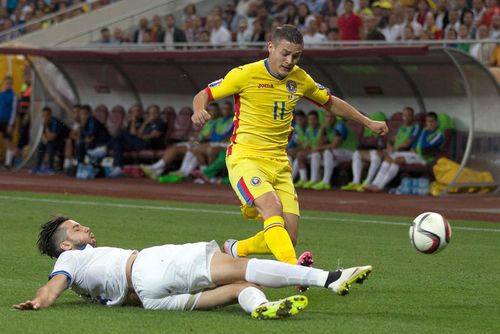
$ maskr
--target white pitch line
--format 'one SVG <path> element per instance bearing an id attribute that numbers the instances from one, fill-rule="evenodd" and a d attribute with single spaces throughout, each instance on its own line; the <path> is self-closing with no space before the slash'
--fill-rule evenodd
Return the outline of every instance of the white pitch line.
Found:
<path id="1" fill-rule="evenodd" d="M 44 203 L 63 204 L 110 207 L 132 209 L 145 209 L 150 210 L 173 211 L 196 213 L 223 214 L 226 215 L 240 215 L 240 212 L 215 210 L 209 209 L 201 209 L 183 208 L 168 206 L 162 206 L 140 205 L 86 201 L 64 200 L 36 198 L 29 198 L 14 196 L 6 196 L 0 195 L 0 200 L 6 200 L 23 201 Z M 409 226 L 409 223 L 390 222 L 386 221 L 355 218 L 316 217 L 302 214 L 301 219 L 310 220 L 316 220 L 336 222 L 351 222 L 367 224 L 392 225 L 395 226 Z M 500 233 L 500 229 L 479 228 L 471 227 L 453 226 L 453 230 L 459 230 L 485 232 L 495 232 Z"/>

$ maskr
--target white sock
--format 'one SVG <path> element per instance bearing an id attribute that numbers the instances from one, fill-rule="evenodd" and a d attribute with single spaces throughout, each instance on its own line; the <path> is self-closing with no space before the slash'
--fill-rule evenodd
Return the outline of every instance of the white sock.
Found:
<path id="1" fill-rule="evenodd" d="M 308 170 L 300 168 L 302 169 L 299 169 L 300 180 L 306 182 L 307 182 L 307 171 Z"/>
<path id="2" fill-rule="evenodd" d="M 292 164 L 292 180 L 295 180 L 297 178 L 299 171 L 299 163 L 298 159 L 295 159 Z"/>
<path id="3" fill-rule="evenodd" d="M 161 159 L 152 165 L 151 166 L 152 169 L 160 173 L 162 173 L 164 170 L 166 166 L 165 161 L 162 159 Z"/>
<path id="4" fill-rule="evenodd" d="M 334 159 L 333 152 L 332 154 L 331 150 L 328 149 L 323 152 L 324 173 L 324 174 L 322 183 L 323 182 L 327 184 L 330 184 L 331 179 L 333 172 L 334 169 L 336 165 Z"/>
<path id="5" fill-rule="evenodd" d="M 184 156 L 180 167 L 177 172 L 179 172 L 183 174 L 184 175 L 186 175 L 185 172 L 186 171 L 191 160 L 194 156 L 194 155 L 191 151 L 187 151 Z"/>
<path id="6" fill-rule="evenodd" d="M 380 184 L 379 188 L 382 189 L 386 187 L 389 182 L 395 178 L 399 171 L 399 165 L 394 163 L 391 163 L 389 169 L 384 178 Z"/>
<path id="7" fill-rule="evenodd" d="M 383 161 L 381 165 L 379 170 L 372 184 L 377 187 L 380 188 L 380 185 L 382 182 L 389 169 L 390 165 L 390 163 L 386 161 Z"/>
<path id="8" fill-rule="evenodd" d="M 328 277 L 329 272 L 314 268 L 288 264 L 286 263 L 270 260 L 254 259 L 248 261 L 245 277 L 245 281 L 268 287 L 278 288 L 293 285 L 324 287 L 326 281 Z"/>
<path id="9" fill-rule="evenodd" d="M 69 169 L 72 165 L 72 161 L 70 159 L 66 158 L 65 157 L 63 164 L 63 169 Z"/>
<path id="10" fill-rule="evenodd" d="M 365 181 L 367 184 L 371 184 L 381 163 L 381 159 L 376 150 L 370 150 L 370 163 L 367 177 L 366 177 Z"/>
<path id="11" fill-rule="evenodd" d="M 361 179 L 362 167 L 363 167 L 362 162 L 361 155 L 359 151 L 355 151 L 353 154 L 352 159 L 352 167 L 353 179 L 352 183 L 355 184 L 360 184 Z"/>
<path id="12" fill-rule="evenodd" d="M 265 295 L 262 291 L 255 287 L 248 287 L 242 290 L 238 296 L 238 303 L 246 313 L 250 314 L 256 308 L 262 304 L 268 302 L 268 300 Z"/>
<path id="13" fill-rule="evenodd" d="M 4 164 L 8 166 L 10 166 L 12 162 L 13 156 L 14 158 L 14 151 L 9 149 L 6 150 L 5 160 Z"/>
<path id="14" fill-rule="evenodd" d="M 321 164 L 321 156 L 319 152 L 315 152 L 311 154 L 311 161 L 310 165 L 311 171 L 311 182 L 318 182 L 319 180 L 319 175 Z"/>
<path id="15" fill-rule="evenodd" d="M 190 174 L 198 165 L 199 164 L 197 159 L 195 155 L 190 152 L 187 152 L 191 155 L 188 157 L 188 161 L 186 165 L 182 171 L 183 175 L 186 176 L 190 175 Z"/>

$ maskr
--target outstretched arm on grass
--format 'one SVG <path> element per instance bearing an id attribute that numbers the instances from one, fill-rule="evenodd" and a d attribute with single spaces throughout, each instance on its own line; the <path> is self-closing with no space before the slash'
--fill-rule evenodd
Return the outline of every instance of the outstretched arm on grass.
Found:
<path id="1" fill-rule="evenodd" d="M 32 300 L 28 300 L 22 303 L 16 304 L 11 307 L 20 310 L 36 310 L 48 307 L 53 304 L 58 297 L 64 292 L 68 285 L 68 278 L 62 274 L 58 274 L 53 277 L 43 286 L 38 290 L 36 296 Z"/>

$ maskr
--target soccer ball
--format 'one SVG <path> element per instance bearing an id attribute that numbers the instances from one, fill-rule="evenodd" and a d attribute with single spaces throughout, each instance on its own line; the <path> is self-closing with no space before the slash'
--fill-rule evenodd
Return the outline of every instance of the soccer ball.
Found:
<path id="1" fill-rule="evenodd" d="M 451 239 L 451 228 L 446 218 L 437 213 L 431 212 L 425 212 L 416 217 L 410 226 L 409 233 L 410 240 L 413 246 L 420 252 L 427 254 L 431 254 L 436 253 L 444 249 L 449 243 Z"/>

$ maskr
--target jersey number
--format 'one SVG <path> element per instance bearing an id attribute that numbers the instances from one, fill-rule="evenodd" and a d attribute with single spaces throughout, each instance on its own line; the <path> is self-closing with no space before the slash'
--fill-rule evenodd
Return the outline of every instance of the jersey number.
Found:
<path id="1" fill-rule="evenodd" d="M 282 120 L 284 119 L 285 107 L 285 103 L 284 101 L 280 102 L 278 101 L 274 101 L 274 120 Z"/>

